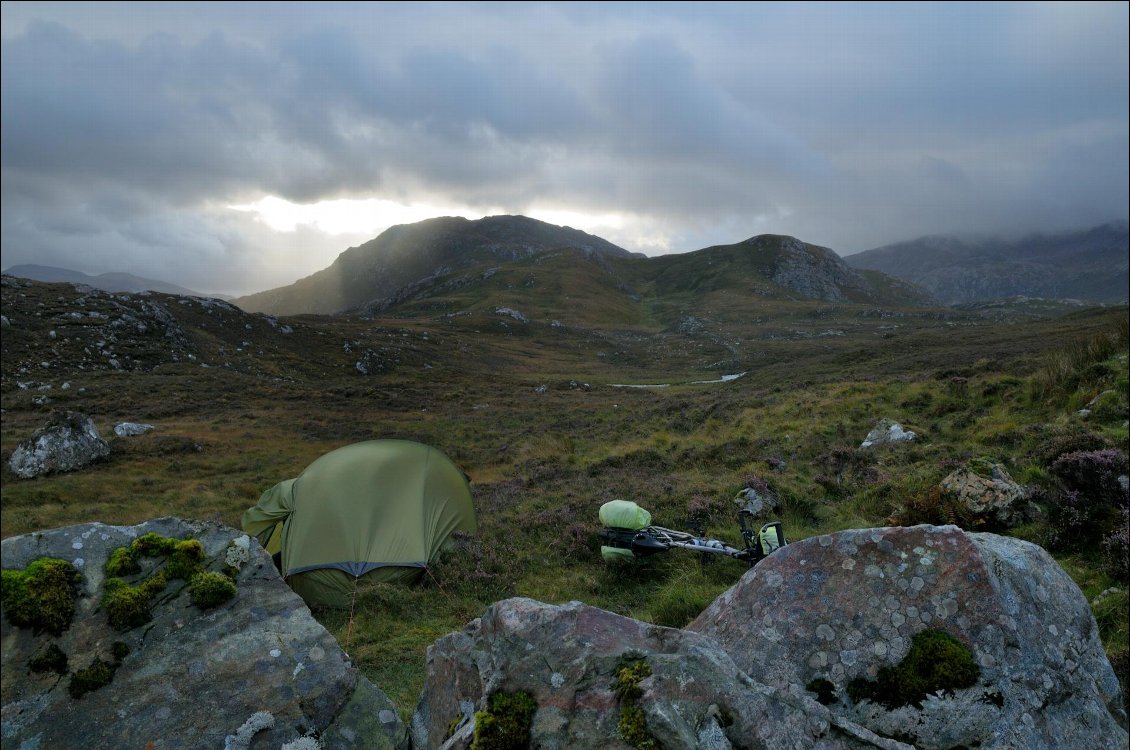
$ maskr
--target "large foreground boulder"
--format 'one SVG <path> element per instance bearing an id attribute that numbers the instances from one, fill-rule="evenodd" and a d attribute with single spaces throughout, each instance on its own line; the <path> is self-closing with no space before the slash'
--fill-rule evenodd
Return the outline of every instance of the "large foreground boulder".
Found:
<path id="1" fill-rule="evenodd" d="M 3 540 L 4 604 L 2 623 L 2 735 L 4 748 L 149 748 L 157 750 L 200 748 L 393 748 L 403 741 L 406 733 L 390 700 L 357 672 L 336 642 L 279 576 L 271 560 L 254 539 L 226 526 L 164 518 L 128 528 L 91 523 Z M 107 591 L 126 589 L 114 577 L 132 589 L 150 593 L 149 614 L 129 608 L 136 596 L 107 600 Z M 43 577 L 43 558 L 56 558 L 65 575 Z M 172 539 L 200 541 L 183 543 L 172 553 L 158 549 Z M 66 589 L 68 580 L 76 581 L 73 594 Z"/>
<path id="2" fill-rule="evenodd" d="M 653 747 L 724 750 L 731 748 L 879 748 L 910 750 L 909 746 L 876 735 L 852 721 L 835 715 L 798 687 L 777 688 L 757 683 L 740 670 L 714 639 L 695 633 L 655 626 L 575 602 L 554 606 L 527 599 L 509 599 L 492 605 L 461 632 L 445 636 L 428 649 L 426 683 L 411 726 L 413 749 L 468 747 L 477 722 L 514 723 L 514 716 L 485 717 L 497 695 L 506 697 L 510 707 L 527 700 L 531 710 L 529 746 L 543 749 L 644 747 L 653 738 Z"/>
<path id="3" fill-rule="evenodd" d="M 33 433 L 31 437 L 19 444 L 13 452 L 9 460 L 9 467 L 16 476 L 26 479 L 52 473 L 67 472 L 82 468 L 109 455 L 110 451 L 108 443 L 101 438 L 91 418 L 80 412 L 55 412 L 47 425 Z"/>
<path id="4" fill-rule="evenodd" d="M 1042 548 L 1023 541 L 990 534 L 966 533 L 954 526 L 917 526 L 845 531 L 788 545 L 764 560 L 704 611 L 687 629 L 716 638 L 743 672 L 779 690 L 818 684 L 832 713 L 884 735 L 905 738 L 924 750 L 959 746 L 987 748 L 1127 748 L 1128 735 L 1119 685 L 1098 638 L 1098 630 L 1089 605 L 1076 585 Z M 895 669 L 907 656 L 916 635 L 928 629 L 942 631 L 968 646 L 980 671 L 973 686 L 948 690 L 898 708 L 861 697 L 856 687 Z"/>

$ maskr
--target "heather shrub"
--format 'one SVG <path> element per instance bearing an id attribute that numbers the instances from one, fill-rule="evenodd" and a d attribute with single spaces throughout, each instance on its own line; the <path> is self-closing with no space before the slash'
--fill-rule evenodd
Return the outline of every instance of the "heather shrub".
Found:
<path id="1" fill-rule="evenodd" d="M 1130 576 L 1130 561 L 1128 557 L 1130 553 L 1130 510 L 1125 507 L 1120 510 L 1121 522 L 1117 527 L 1105 536 L 1102 543 L 1103 561 L 1103 569 L 1113 580 L 1126 581 Z"/>
<path id="2" fill-rule="evenodd" d="M 1062 456 L 1066 454 L 1083 451 L 1096 451 L 1105 449 L 1110 447 L 1106 440 L 1094 433 L 1088 432 L 1072 432 L 1056 435 L 1041 442 L 1032 452 L 1033 459 L 1042 465 L 1049 466 Z"/>
<path id="3" fill-rule="evenodd" d="M 725 517 L 726 513 L 729 509 L 726 504 L 710 496 L 701 493 L 692 495 L 687 504 L 687 513 L 688 525 L 700 529 Z"/>
<path id="4" fill-rule="evenodd" d="M 1101 538 L 1101 523 L 1106 514 L 1106 508 L 1095 502 L 1088 496 L 1076 490 L 1069 490 L 1049 494 L 1046 510 L 1048 525 L 1046 544 L 1049 548 L 1060 551 L 1073 551 L 1089 545 L 1097 544 Z"/>
<path id="5" fill-rule="evenodd" d="M 1107 537 L 1111 538 L 1112 554 L 1118 553 L 1120 519 L 1119 510 L 1127 508 L 1127 490 L 1119 478 L 1127 474 L 1127 454 L 1119 449 L 1106 448 L 1101 450 L 1077 451 L 1061 455 L 1049 467 L 1058 484 L 1044 493 L 1047 527 L 1045 545 L 1059 551 L 1071 551 L 1100 546 Z"/>
<path id="6" fill-rule="evenodd" d="M 1051 464 L 1051 472 L 1070 489 L 1077 490 L 1090 496 L 1097 502 L 1108 507 L 1119 506 L 1126 507 L 1127 493 L 1119 481 L 1119 477 L 1128 474 L 1128 462 L 1126 453 L 1117 449 L 1103 449 L 1090 451 L 1078 451 L 1062 455 Z"/>

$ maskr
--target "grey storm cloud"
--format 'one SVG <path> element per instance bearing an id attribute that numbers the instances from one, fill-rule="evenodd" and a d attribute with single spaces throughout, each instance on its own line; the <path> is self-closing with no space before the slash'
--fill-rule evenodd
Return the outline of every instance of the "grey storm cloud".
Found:
<path id="1" fill-rule="evenodd" d="M 248 291 L 285 283 L 323 266 L 328 255 L 366 237 L 331 236 L 308 227 L 290 233 L 271 230 L 228 207 L 274 195 L 300 204 L 347 196 L 519 211 L 541 204 L 582 213 L 622 212 L 671 250 L 691 250 L 768 231 L 792 234 L 846 253 L 926 234 L 1075 228 L 1126 217 L 1128 197 L 1127 5 L 1121 4 L 769 4 L 755 3 L 373 4 L 19 3 L 3 5 L 0 154 L 3 265 L 37 262 L 96 272 L 124 269 L 202 289 Z"/>

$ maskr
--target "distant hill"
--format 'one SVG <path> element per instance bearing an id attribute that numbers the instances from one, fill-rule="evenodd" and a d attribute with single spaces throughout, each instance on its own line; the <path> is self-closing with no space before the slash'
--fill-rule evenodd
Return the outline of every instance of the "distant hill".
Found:
<path id="1" fill-rule="evenodd" d="M 95 275 L 90 275 L 74 270 L 31 264 L 13 266 L 5 270 L 3 274 L 50 283 L 64 282 L 87 285 L 104 291 L 133 293 L 145 291 L 151 291 L 186 296 L 223 298 L 223 295 L 205 294 L 163 281 L 145 278 L 126 273 L 112 272 Z"/>
<path id="2" fill-rule="evenodd" d="M 389 311 L 399 315 L 449 313 L 502 306 L 520 307 L 543 319 L 582 318 L 587 326 L 642 323 L 654 311 L 653 324 L 671 317 L 662 311 L 700 310 L 725 316 L 750 299 L 796 299 L 883 304 L 937 304 L 925 290 L 876 272 L 851 269 L 835 252 L 786 236 L 762 235 L 736 244 L 653 258 L 631 253 L 593 235 L 519 216 L 498 216 L 475 221 L 450 217 L 394 227 L 368 243 L 346 251 L 328 268 L 286 287 L 233 300 L 245 310 L 282 314 L 357 312 L 367 314 Z"/>
<path id="3" fill-rule="evenodd" d="M 647 259 L 642 266 L 644 275 L 650 278 L 649 286 L 659 296 L 728 291 L 773 298 L 818 300 L 826 302 L 920 305 L 937 304 L 922 288 L 876 273 L 860 272 L 847 265 L 841 257 L 828 248 L 810 244 L 790 236 L 766 234 L 753 237 L 737 244 L 716 246 L 693 252 Z"/>
<path id="4" fill-rule="evenodd" d="M 853 268 L 877 270 L 924 287 L 946 304 L 952 305 L 1018 296 L 1058 299 L 1076 299 L 1094 303 L 1119 303 L 1127 301 L 1129 236 L 1126 222 L 1102 225 L 1086 231 L 1045 235 L 1032 235 L 1018 240 L 976 239 L 936 236 L 898 243 L 849 256 L 845 259 Z"/>
<path id="5" fill-rule="evenodd" d="M 371 241 L 344 251 L 331 266 L 287 286 L 239 298 L 233 301 L 245 310 L 278 314 L 320 313 L 331 314 L 383 303 L 408 286 L 482 264 L 495 265 L 562 248 L 576 248 L 586 253 L 614 257 L 631 257 L 631 253 L 603 239 L 572 228 L 557 226 L 522 216 L 494 216 L 476 220 L 454 217 L 442 217 L 390 228 Z"/>

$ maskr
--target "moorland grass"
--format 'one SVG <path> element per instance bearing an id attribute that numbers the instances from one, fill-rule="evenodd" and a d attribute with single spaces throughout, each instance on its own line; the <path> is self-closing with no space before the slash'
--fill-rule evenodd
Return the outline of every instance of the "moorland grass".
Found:
<path id="1" fill-rule="evenodd" d="M 692 337 L 663 338 L 661 322 L 649 321 L 649 334 L 538 325 L 520 336 L 497 327 L 493 315 L 411 320 L 293 319 L 299 344 L 312 350 L 300 365 L 281 349 L 263 364 L 234 363 L 232 368 L 163 365 L 150 373 L 73 372 L 73 388 L 50 391 L 56 403 L 38 406 L 5 369 L 0 451 L 5 457 L 58 405 L 85 410 L 105 437 L 118 421 L 152 421 L 158 428 L 145 436 L 115 440 L 111 458 L 77 473 L 20 482 L 5 472 L 0 507 L 3 537 L 89 521 L 128 525 L 166 515 L 215 520 L 238 528 L 242 512 L 276 481 L 295 476 L 315 458 L 348 442 L 380 437 L 418 440 L 441 448 L 470 474 L 479 521 L 478 534 L 458 538 L 418 584 L 401 587 L 362 584 L 353 616 L 336 610 L 315 613 L 360 667 L 409 716 L 421 691 L 427 645 L 479 615 L 493 601 L 517 594 L 555 603 L 575 600 L 660 624 L 683 625 L 746 570 L 734 560 L 703 566 L 695 555 L 662 554 L 628 570 L 610 570 L 599 557 L 597 509 L 605 501 L 623 497 L 643 504 L 659 524 L 677 527 L 705 509 L 706 532 L 735 545 L 740 542 L 732 498 L 755 476 L 779 498 L 786 534 L 791 541 L 848 528 L 879 527 L 967 460 L 986 456 L 1000 462 L 1020 481 L 1051 489 L 1055 442 L 1126 447 L 1127 351 L 1123 310 L 1092 311 L 1046 321 L 1000 324 L 958 314 L 906 312 L 892 318 L 870 318 L 865 307 L 840 306 L 813 316 L 814 304 L 777 302 L 735 310 L 708 310 L 736 351 L 708 360 Z M 341 342 L 403 340 L 402 365 L 369 377 L 359 376 Z M 1118 583 L 1103 572 L 1093 549 L 1056 555 L 1091 600 Z M 913 444 L 863 451 L 858 444 L 881 417 L 894 419 L 921 436 Z M 1126 612 L 1113 603 L 1096 612 L 1107 652 L 1126 651 Z M 726 383 L 652 390 L 611 388 L 613 382 L 688 382 L 744 371 L 745 377 Z M 1106 390 L 1110 403 L 1085 419 L 1074 412 Z M 1038 542 L 1045 534 L 1038 520 L 1015 533 Z M 825 328 L 843 329 L 844 337 L 804 338 Z M 1072 344 L 1103 337 L 1117 341 L 1115 347 Z"/>

